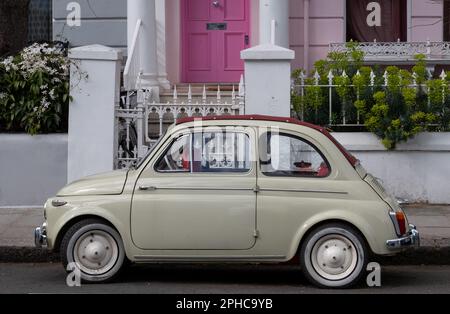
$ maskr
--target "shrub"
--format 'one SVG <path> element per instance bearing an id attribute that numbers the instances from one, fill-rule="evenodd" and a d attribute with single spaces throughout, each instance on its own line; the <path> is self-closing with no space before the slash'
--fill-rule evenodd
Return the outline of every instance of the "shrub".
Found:
<path id="1" fill-rule="evenodd" d="M 65 131 L 67 127 L 67 117 L 68 105 L 71 99 L 69 92 L 69 77 L 70 63 L 66 51 L 48 44 L 33 44 L 14 56 L 9 57 L 0 62 L 0 129 L 15 132 L 25 131 L 31 134 Z"/>

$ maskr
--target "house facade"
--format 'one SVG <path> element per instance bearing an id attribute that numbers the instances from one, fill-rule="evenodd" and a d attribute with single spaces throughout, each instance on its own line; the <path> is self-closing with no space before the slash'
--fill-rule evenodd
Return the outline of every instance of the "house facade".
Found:
<path id="1" fill-rule="evenodd" d="M 295 51 L 296 55 L 292 63 L 293 68 L 302 68 L 309 71 L 317 60 L 325 57 L 330 50 L 342 49 L 350 39 L 366 43 L 364 48 L 371 52 L 376 51 L 373 59 L 366 61 L 395 62 L 409 62 L 414 54 L 427 51 L 427 43 L 435 45 L 449 39 L 448 22 L 449 11 L 444 0 L 429 1 L 424 0 L 266 0 L 117 0 L 53 0 L 53 38 L 59 40 L 68 40 L 71 46 L 99 44 L 123 49 L 125 57 L 130 52 L 137 19 L 142 21 L 141 41 L 146 45 L 140 57 L 159 82 L 162 87 L 182 83 L 237 83 L 243 71 L 243 63 L 240 57 L 240 51 L 253 46 L 269 42 L 273 32 L 275 43 Z M 436 64 L 447 63 L 447 56 L 441 52 L 434 56 Z M 79 23 L 69 23 L 79 17 Z M 379 43 L 385 43 L 381 48 Z"/>

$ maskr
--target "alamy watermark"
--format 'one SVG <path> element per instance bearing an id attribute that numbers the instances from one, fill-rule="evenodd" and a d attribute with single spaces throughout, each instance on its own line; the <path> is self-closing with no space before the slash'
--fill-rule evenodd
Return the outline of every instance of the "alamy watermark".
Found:
<path id="1" fill-rule="evenodd" d="M 368 287 L 381 287 L 381 268 L 380 264 L 375 262 L 372 262 L 367 265 L 366 270 L 370 272 L 367 276 L 366 281 Z"/>
<path id="2" fill-rule="evenodd" d="M 66 278 L 66 283 L 68 287 L 81 287 L 81 272 L 80 268 L 77 263 L 73 262 L 72 262 L 67 265 L 66 269 L 68 272 L 68 274 Z"/>

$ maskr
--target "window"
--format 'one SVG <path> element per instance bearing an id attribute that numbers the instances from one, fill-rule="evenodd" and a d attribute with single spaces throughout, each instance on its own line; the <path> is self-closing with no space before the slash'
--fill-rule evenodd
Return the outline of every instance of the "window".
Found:
<path id="1" fill-rule="evenodd" d="M 159 161 L 156 166 L 156 170 L 160 172 L 190 172 L 191 168 L 190 139 L 191 139 L 190 135 L 184 135 L 173 142 L 170 147 Z"/>
<path id="2" fill-rule="evenodd" d="M 234 173 L 249 172 L 251 168 L 251 157 L 250 140 L 247 134 L 236 132 L 205 132 L 182 136 L 174 142 L 159 161 L 155 169 L 160 172 L 176 172 L 199 173 Z"/>
<path id="3" fill-rule="evenodd" d="M 376 1 L 370 0 L 347 0 L 347 41 L 351 40 L 361 42 L 371 42 L 375 40 L 379 42 L 395 42 L 398 40 L 403 41 L 407 40 L 407 8 L 406 0 L 380 0 Z"/>
<path id="4" fill-rule="evenodd" d="M 450 5 L 449 1 L 444 1 L 444 15 L 443 13 L 444 19 L 443 23 L 444 27 L 444 41 L 450 41 Z"/>
<path id="5" fill-rule="evenodd" d="M 329 164 L 318 150 L 311 144 L 306 141 L 289 134 L 267 133 L 261 137 L 261 153 L 260 157 L 261 161 L 261 170 L 265 175 L 274 176 L 287 176 L 310 177 L 322 178 L 328 176 L 331 171 Z"/>

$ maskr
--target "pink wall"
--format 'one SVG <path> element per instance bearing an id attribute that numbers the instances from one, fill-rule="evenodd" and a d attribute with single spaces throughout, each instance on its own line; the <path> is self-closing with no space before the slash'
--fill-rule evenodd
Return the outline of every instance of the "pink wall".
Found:
<path id="1" fill-rule="evenodd" d="M 309 0 L 310 4 L 309 23 L 309 52 L 307 60 L 310 70 L 315 61 L 327 57 L 329 42 L 343 42 L 346 38 L 345 12 L 346 0 Z M 411 5 L 410 10 L 411 14 L 410 21 L 411 27 L 409 40 L 414 41 L 443 41 L 443 0 L 407 0 Z M 172 83 L 180 81 L 181 61 L 180 40 L 180 19 L 179 0 L 166 1 L 167 13 L 166 17 L 167 61 L 167 70 L 169 79 Z M 290 0 L 290 46 L 296 53 L 296 58 L 293 62 L 293 68 L 305 68 L 304 53 L 304 0 Z M 257 45 L 259 38 L 259 0 L 251 0 L 251 45 Z"/>
<path id="2" fill-rule="evenodd" d="M 310 70 L 315 61 L 326 57 L 328 50 L 329 42 L 341 42 L 345 40 L 345 0 L 309 0 L 309 52 L 308 60 L 304 60 L 304 0 L 291 0 L 290 17 L 290 46 L 296 53 L 296 58 L 293 63 L 293 68 L 305 68 L 305 61 L 309 63 Z"/>
<path id="3" fill-rule="evenodd" d="M 412 5 L 411 8 L 411 36 L 410 41 L 443 41 L 443 0 L 429 1 L 431 0 L 411 0 Z"/>

